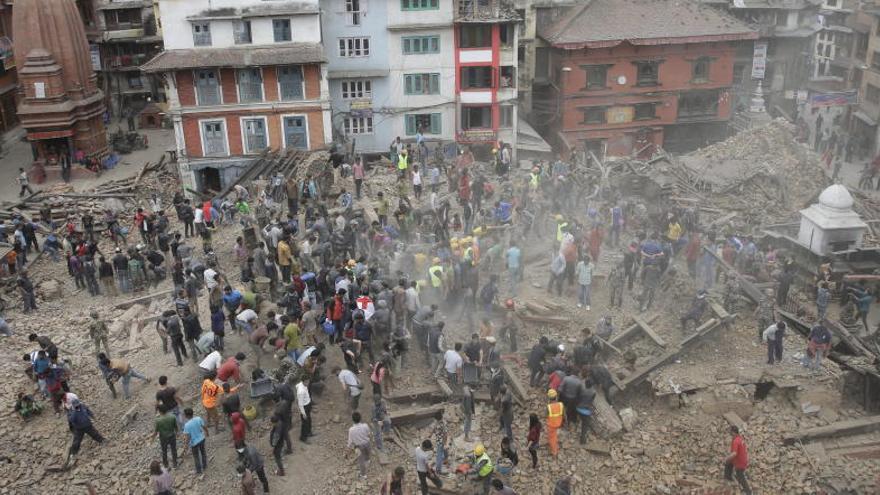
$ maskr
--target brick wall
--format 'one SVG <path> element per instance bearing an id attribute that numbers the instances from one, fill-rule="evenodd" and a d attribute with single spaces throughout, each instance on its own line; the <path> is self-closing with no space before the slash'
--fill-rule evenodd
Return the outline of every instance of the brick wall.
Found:
<path id="1" fill-rule="evenodd" d="M 225 104 L 234 104 L 238 102 L 237 88 L 235 76 L 235 71 L 232 69 L 221 69 L 220 72 L 222 91 L 222 102 Z"/>
<path id="2" fill-rule="evenodd" d="M 278 101 L 280 100 L 277 76 L 276 67 L 263 67 L 262 72 L 263 77 L 264 99 L 267 101 Z"/>
<path id="3" fill-rule="evenodd" d="M 201 142 L 201 135 L 198 120 L 194 115 L 190 117 L 184 117 L 182 121 L 184 137 L 186 145 L 186 151 L 188 156 L 192 158 L 201 157 L 203 156 L 203 152 Z"/>
<path id="4" fill-rule="evenodd" d="M 320 98 L 320 65 L 305 65 L 303 68 L 303 74 L 305 85 L 305 99 L 316 99 Z"/>
<path id="5" fill-rule="evenodd" d="M 316 112 L 311 112 L 307 115 L 309 140 L 310 149 L 320 149 L 324 147 L 324 134 L 322 111 L 314 111 Z"/>
<path id="6" fill-rule="evenodd" d="M 178 97 L 182 106 L 193 106 L 197 104 L 193 76 L 193 72 L 189 70 L 184 70 L 175 72 Z"/>

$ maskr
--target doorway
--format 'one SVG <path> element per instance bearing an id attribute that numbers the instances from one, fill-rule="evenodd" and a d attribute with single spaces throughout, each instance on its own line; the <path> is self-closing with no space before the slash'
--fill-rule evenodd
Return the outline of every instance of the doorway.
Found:
<path id="1" fill-rule="evenodd" d="M 202 187 L 203 191 L 219 191 L 222 189 L 221 184 L 221 178 L 219 169 L 210 167 L 207 167 L 201 170 L 202 177 L 201 178 Z"/>

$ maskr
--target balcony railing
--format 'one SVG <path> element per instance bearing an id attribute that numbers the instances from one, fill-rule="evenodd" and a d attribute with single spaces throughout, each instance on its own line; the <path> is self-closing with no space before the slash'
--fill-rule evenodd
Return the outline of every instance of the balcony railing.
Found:
<path id="1" fill-rule="evenodd" d="M 518 16 L 516 12 L 508 0 L 456 0 L 456 9 L 457 19 L 462 21 L 517 20 Z"/>

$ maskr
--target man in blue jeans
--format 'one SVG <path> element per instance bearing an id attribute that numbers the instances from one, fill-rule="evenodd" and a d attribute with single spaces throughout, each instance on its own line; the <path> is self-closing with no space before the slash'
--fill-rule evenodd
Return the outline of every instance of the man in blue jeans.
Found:
<path id="1" fill-rule="evenodd" d="M 184 437 L 187 444 L 191 449 L 194 460 L 196 474 L 201 474 L 203 470 L 207 468 L 207 458 L 205 448 L 205 443 L 208 432 L 204 420 L 200 417 L 195 417 L 192 408 L 186 408 L 184 411 L 186 422 L 183 427 Z"/>

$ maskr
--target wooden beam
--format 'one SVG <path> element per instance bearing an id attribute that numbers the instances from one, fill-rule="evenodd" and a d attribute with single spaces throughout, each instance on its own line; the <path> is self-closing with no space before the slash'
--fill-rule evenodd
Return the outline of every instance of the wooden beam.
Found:
<path id="1" fill-rule="evenodd" d="M 872 416 L 858 419 L 842 421 L 825 426 L 804 429 L 797 432 L 786 434 L 783 438 L 784 445 L 791 445 L 796 443 L 830 437 L 845 436 L 871 432 L 880 430 L 880 416 Z"/>
<path id="2" fill-rule="evenodd" d="M 609 340 L 609 343 L 616 344 L 637 333 L 641 327 L 638 323 L 634 323 L 621 332 L 620 332 Z M 651 323 L 658 318 L 659 314 L 653 314 L 644 322 Z"/>
<path id="3" fill-rule="evenodd" d="M 695 333 L 683 340 L 679 345 L 656 357 L 646 364 L 636 369 L 632 374 L 621 381 L 621 390 L 638 383 L 645 379 L 648 375 L 657 369 L 672 361 L 683 351 L 717 328 L 721 326 L 718 319 L 712 318 L 698 327 Z"/>
<path id="4" fill-rule="evenodd" d="M 658 345 L 662 347 L 666 347 L 666 343 L 650 326 L 647 322 L 641 319 L 638 315 L 634 315 L 633 318 L 636 324 Z"/>
<path id="5" fill-rule="evenodd" d="M 524 321 L 528 322 L 550 324 L 561 325 L 565 325 L 570 322 L 570 318 L 543 316 L 525 315 L 527 314 L 518 313 L 518 316 Z"/>
<path id="6" fill-rule="evenodd" d="M 735 412 L 730 411 L 723 414 L 722 417 L 732 426 L 737 426 L 742 433 L 745 427 L 745 421 Z"/>
<path id="7" fill-rule="evenodd" d="M 428 385 L 423 387 L 411 388 L 402 390 L 397 389 L 392 393 L 382 397 L 389 402 L 401 404 L 423 401 L 430 401 L 442 398 L 443 394 L 442 390 L 436 385 Z"/>
<path id="8" fill-rule="evenodd" d="M 866 347 L 857 336 L 853 335 L 847 328 L 836 320 L 825 319 L 824 322 L 826 327 L 834 333 L 849 347 L 852 352 L 866 357 L 873 363 L 877 356 Z"/>
<path id="9" fill-rule="evenodd" d="M 505 380 L 509 385 L 514 396 L 523 403 L 528 400 L 528 395 L 526 390 L 515 373 L 510 363 L 502 365 L 501 370 L 505 376 Z"/>
<path id="10" fill-rule="evenodd" d="M 114 306 L 115 308 L 120 309 L 125 309 L 135 304 L 145 303 L 149 302 L 155 298 L 170 295 L 173 291 L 173 289 L 168 289 L 163 291 L 139 297 L 122 302 Z"/>
<path id="11" fill-rule="evenodd" d="M 762 296 L 761 290 L 759 289 L 751 282 L 744 277 L 739 276 L 738 279 L 740 286 L 745 294 L 754 304 L 758 304 Z M 708 249 L 705 245 L 702 250 L 712 255 L 721 266 L 727 271 L 733 271 L 738 273 L 736 269 L 728 263 L 712 249 Z"/>
<path id="12" fill-rule="evenodd" d="M 431 407 L 411 408 L 389 412 L 389 418 L 394 426 L 399 426 L 418 421 L 434 417 L 439 412 L 443 411 L 445 408 L 442 406 L 429 406 Z"/>

